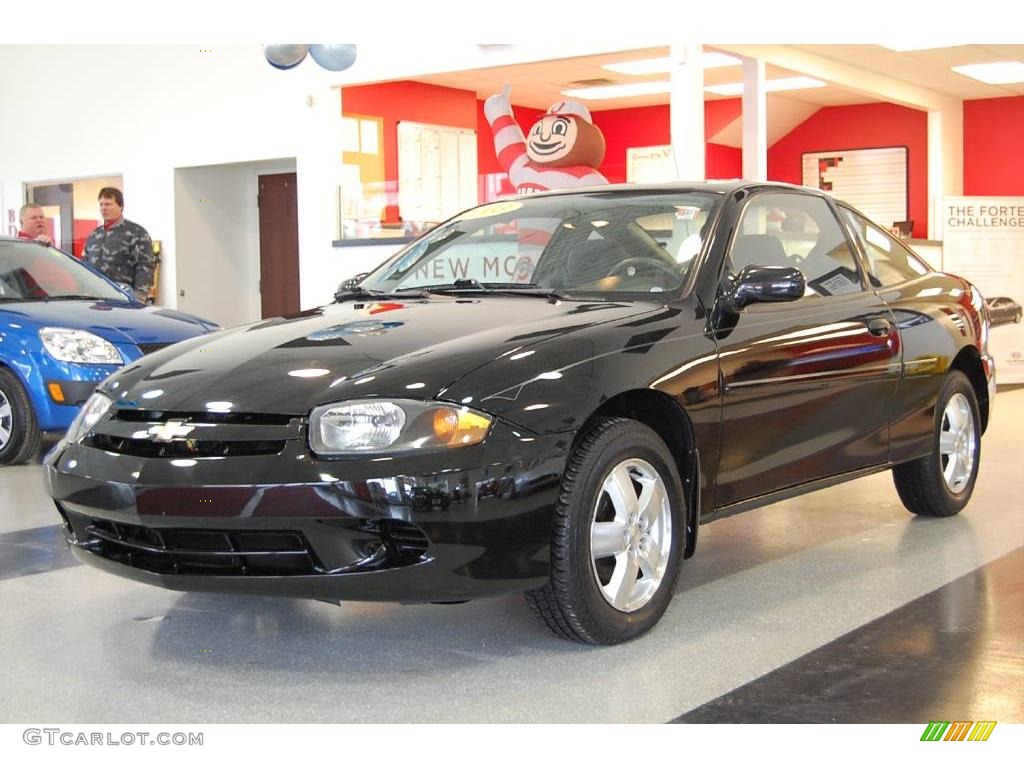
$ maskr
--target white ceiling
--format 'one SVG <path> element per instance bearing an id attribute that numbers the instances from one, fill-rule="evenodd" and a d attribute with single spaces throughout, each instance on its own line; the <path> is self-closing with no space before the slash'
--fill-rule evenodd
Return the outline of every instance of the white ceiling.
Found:
<path id="1" fill-rule="evenodd" d="M 794 45 L 787 48 L 847 67 L 853 67 L 875 76 L 880 75 L 958 99 L 977 99 L 1024 95 L 1024 83 L 994 86 L 985 84 L 952 71 L 950 66 L 1006 60 L 1024 61 L 1024 45 L 974 45 L 901 52 L 874 45 Z M 612 53 L 439 74 L 417 78 L 421 82 L 474 91 L 480 99 L 499 92 L 507 84 L 511 86 L 511 99 L 514 104 L 542 109 L 563 98 L 561 91 L 591 81 L 603 81 L 595 84 L 617 84 L 669 78 L 667 74 L 639 76 L 616 73 L 602 68 L 602 64 L 668 56 L 668 46 L 637 49 Z M 826 87 L 771 94 L 767 96 L 768 140 L 771 144 L 821 107 L 870 103 L 878 100 L 829 82 Z M 668 93 L 612 99 L 585 101 L 592 111 L 667 104 Z M 741 67 L 737 65 L 705 70 L 705 86 L 741 81 Z M 710 139 L 731 146 L 741 146 L 740 127 L 738 120 Z M 768 64 L 765 72 L 769 79 L 799 75 L 805 73 Z M 709 50 L 729 51 L 730 45 L 709 46 Z M 726 97 L 706 93 L 707 101 Z M 743 46 L 745 52 L 757 51 L 758 46 Z"/>

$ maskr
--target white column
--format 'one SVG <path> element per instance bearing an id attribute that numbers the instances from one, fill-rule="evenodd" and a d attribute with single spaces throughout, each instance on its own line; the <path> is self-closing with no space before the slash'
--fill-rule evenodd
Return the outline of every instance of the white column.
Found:
<path id="1" fill-rule="evenodd" d="M 700 44 L 680 43 L 671 45 L 670 52 L 671 61 L 670 80 L 671 84 L 670 99 L 670 140 L 677 173 L 677 180 L 700 181 L 705 179 L 704 94 L 702 56 L 703 50 Z"/>
<path id="2" fill-rule="evenodd" d="M 943 198 L 947 196 L 959 196 L 963 194 L 963 106 L 961 101 L 956 101 L 947 106 L 928 112 L 928 238 L 932 240 L 943 240 Z"/>
<path id="3" fill-rule="evenodd" d="M 758 59 L 744 57 L 742 66 L 743 76 L 742 117 L 742 173 L 745 180 L 767 180 L 767 138 L 765 61 Z"/>
<path id="4" fill-rule="evenodd" d="M 341 139 L 341 102 L 339 89 L 321 82 L 307 92 L 305 119 L 300 122 L 303 135 L 296 157 L 300 284 L 300 307 L 305 309 L 330 302 L 339 282 L 348 277 L 332 246 L 332 241 L 339 239 L 339 192 L 342 156 Z"/>

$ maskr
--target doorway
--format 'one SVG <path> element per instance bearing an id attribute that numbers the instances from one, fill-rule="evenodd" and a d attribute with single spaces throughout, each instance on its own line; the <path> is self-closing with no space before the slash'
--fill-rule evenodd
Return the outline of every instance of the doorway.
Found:
<path id="1" fill-rule="evenodd" d="M 260 175 L 258 179 L 259 231 L 261 313 L 263 318 L 279 316 L 298 312 L 300 307 L 297 202 L 297 174 L 287 173 Z"/>
<path id="2" fill-rule="evenodd" d="M 259 178 L 266 175 L 294 174 L 296 167 L 294 158 L 180 168 L 175 170 L 175 217 L 174 266 L 177 288 L 177 308 L 229 327 L 262 319 L 260 236 Z"/>

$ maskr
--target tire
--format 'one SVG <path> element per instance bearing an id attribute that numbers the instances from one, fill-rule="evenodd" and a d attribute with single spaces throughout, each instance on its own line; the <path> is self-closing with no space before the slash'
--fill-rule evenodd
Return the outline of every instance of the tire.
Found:
<path id="1" fill-rule="evenodd" d="M 23 463 L 35 457 L 39 449 L 41 436 L 32 407 L 27 394 L 19 379 L 9 370 L 0 367 L 0 466 Z"/>
<path id="2" fill-rule="evenodd" d="M 629 641 L 649 630 L 663 615 L 674 593 L 685 544 L 685 503 L 676 463 L 665 444 L 652 429 L 636 421 L 616 417 L 594 423 L 579 440 L 567 463 L 552 524 L 550 581 L 544 587 L 525 593 L 530 607 L 557 636 L 582 643 L 609 645 Z M 608 554 L 593 558 L 593 544 Z"/>
<path id="3" fill-rule="evenodd" d="M 956 515 L 969 501 L 975 484 L 980 461 L 980 421 L 976 395 L 967 377 L 959 371 L 954 370 L 949 373 L 942 387 L 937 401 L 932 441 L 932 452 L 928 455 L 893 468 L 894 482 L 902 503 L 911 512 L 922 516 L 945 517 Z"/>

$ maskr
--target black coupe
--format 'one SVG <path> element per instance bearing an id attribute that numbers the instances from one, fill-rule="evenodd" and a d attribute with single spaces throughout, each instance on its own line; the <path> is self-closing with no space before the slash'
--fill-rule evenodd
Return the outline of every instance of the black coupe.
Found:
<path id="1" fill-rule="evenodd" d="M 331 305 L 191 339 L 132 363 L 103 382 L 46 462 L 48 486 L 77 557 L 109 572 L 174 589 L 285 595 L 335 600 L 459 601 L 519 590 L 554 633 L 581 642 L 611 644 L 634 638 L 658 622 L 675 590 L 681 563 L 695 551 L 700 523 L 891 468 L 900 498 L 914 514 L 954 516 L 971 497 L 995 389 L 984 300 L 967 280 L 934 271 L 898 240 L 851 208 L 817 191 L 779 184 L 734 182 L 663 186 L 615 186 L 505 200 L 468 210 L 415 241 L 357 284 L 344 286 Z"/>

